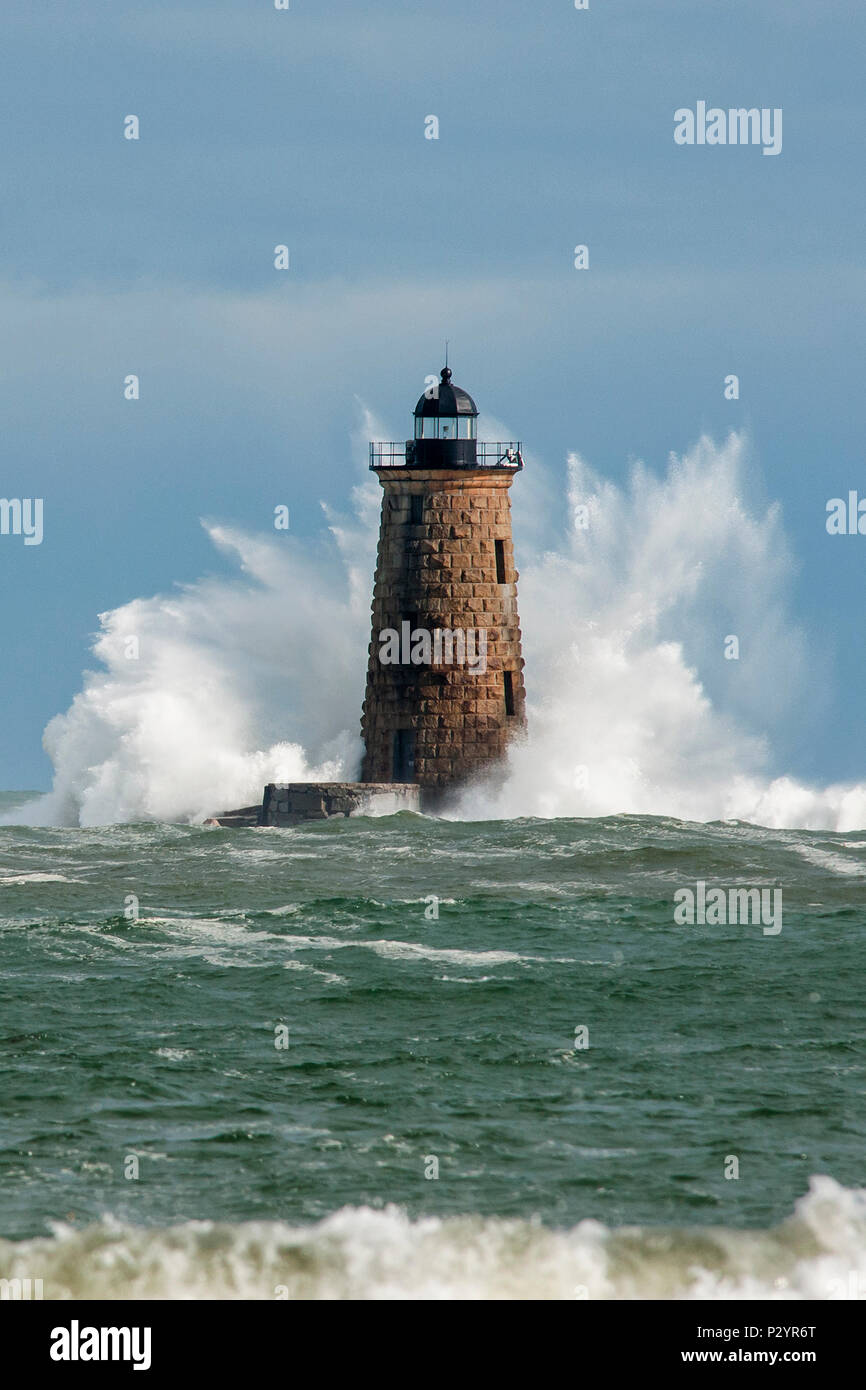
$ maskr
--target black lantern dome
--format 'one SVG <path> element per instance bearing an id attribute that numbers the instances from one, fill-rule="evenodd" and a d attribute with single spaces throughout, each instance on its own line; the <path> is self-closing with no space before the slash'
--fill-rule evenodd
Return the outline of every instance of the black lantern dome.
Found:
<path id="1" fill-rule="evenodd" d="M 452 383 L 452 372 L 446 365 L 440 373 L 441 380 L 422 395 L 419 400 L 414 413 L 416 418 L 429 416 L 448 417 L 468 416 L 477 418 L 478 412 L 472 397 L 466 391 Z"/>
<path id="2" fill-rule="evenodd" d="M 476 462 L 477 419 L 478 412 L 472 397 L 463 389 L 453 384 L 451 370 L 446 365 L 440 373 L 440 381 L 423 393 L 415 409 L 414 463 L 422 467 L 472 467 Z"/>
<path id="3" fill-rule="evenodd" d="M 382 469 L 402 468 L 424 470 L 494 468 L 516 472 L 523 468 L 520 442 L 477 442 L 478 412 L 474 401 L 467 391 L 453 384 L 451 371 L 447 364 L 440 373 L 440 379 L 427 388 L 418 401 L 414 413 L 414 438 L 403 442 L 370 442 L 370 468 L 378 473 Z"/>

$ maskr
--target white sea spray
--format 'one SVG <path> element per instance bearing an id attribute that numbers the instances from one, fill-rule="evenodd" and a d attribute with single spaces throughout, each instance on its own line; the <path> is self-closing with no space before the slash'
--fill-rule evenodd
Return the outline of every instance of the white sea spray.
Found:
<path id="1" fill-rule="evenodd" d="M 558 501 L 548 470 L 532 458 L 515 485 L 514 515 L 529 713 L 529 740 L 511 751 L 506 776 L 458 797 L 447 813 L 459 819 L 657 814 L 697 820 L 738 819 L 773 827 L 849 830 L 866 825 L 866 785 L 810 787 L 779 771 L 770 736 L 808 716 L 803 695 L 821 687 L 785 601 L 792 567 L 778 509 L 747 505 L 747 441 L 733 434 L 721 447 L 705 438 L 659 477 L 637 463 L 623 486 L 604 480 L 574 454 L 569 460 L 567 508 Z M 96 664 L 67 712 L 51 720 L 44 738 L 56 771 L 52 792 L 5 817 L 37 824 L 97 825 L 141 820 L 192 821 L 259 800 L 265 781 L 356 779 L 360 766 L 359 716 L 363 690 L 380 489 L 368 479 L 353 490 L 351 521 L 326 510 L 327 529 L 318 541 L 256 536 L 219 524 L 207 526 L 215 546 L 239 566 L 240 576 L 202 579 L 168 595 L 136 600 L 104 614 L 92 651 Z M 737 634 L 743 651 L 736 662 L 724 659 L 725 639 Z"/>

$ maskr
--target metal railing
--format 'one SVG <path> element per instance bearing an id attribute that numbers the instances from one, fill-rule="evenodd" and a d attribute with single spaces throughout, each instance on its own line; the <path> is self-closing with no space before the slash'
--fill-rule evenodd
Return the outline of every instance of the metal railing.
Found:
<path id="1" fill-rule="evenodd" d="M 477 441 L 476 462 L 472 466 L 488 468 L 506 468 L 520 470 L 524 467 L 520 442 L 508 441 L 503 442 Z M 414 441 L 398 442 L 378 442 L 370 442 L 370 469 L 414 466 Z M 466 467 L 466 464 L 455 464 L 454 467 Z"/>

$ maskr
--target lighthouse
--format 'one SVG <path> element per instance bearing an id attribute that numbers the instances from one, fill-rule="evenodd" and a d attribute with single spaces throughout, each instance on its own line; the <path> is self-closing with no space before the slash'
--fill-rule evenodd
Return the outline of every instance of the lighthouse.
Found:
<path id="1" fill-rule="evenodd" d="M 302 822 L 404 810 L 435 810 L 451 792 L 500 765 L 510 740 L 525 728 L 525 699 L 510 510 L 510 483 L 523 466 L 520 442 L 478 442 L 476 405 L 469 394 L 454 384 L 447 364 L 422 394 L 414 411 L 414 438 L 401 443 L 370 443 L 370 467 L 378 476 L 383 492 L 362 727 L 365 750 L 360 782 L 268 783 L 261 804 L 219 814 L 206 823 L 231 829 L 254 826 L 291 827 Z"/>
<path id="2" fill-rule="evenodd" d="M 525 727 L 525 700 L 509 490 L 523 463 L 520 442 L 478 442 L 478 412 L 471 396 L 455 384 L 447 364 L 421 395 L 414 412 L 414 437 L 404 443 L 370 443 L 370 465 L 383 489 L 362 731 L 365 748 L 361 782 L 417 784 L 427 805 L 433 805 L 448 792 L 493 769 L 504 756 L 508 742 Z"/>

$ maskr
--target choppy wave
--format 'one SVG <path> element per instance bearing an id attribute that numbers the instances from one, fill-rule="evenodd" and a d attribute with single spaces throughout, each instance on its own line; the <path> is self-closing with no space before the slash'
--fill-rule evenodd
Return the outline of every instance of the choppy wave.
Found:
<path id="1" fill-rule="evenodd" d="M 858 862 L 848 856 L 807 844 L 793 845 L 795 851 L 810 863 L 840 877 L 848 879 L 866 876 L 866 865 Z M 846 848 L 863 848 L 862 844 L 848 844 Z"/>
<path id="2" fill-rule="evenodd" d="M 258 1299 L 355 1300 L 661 1299 L 706 1300 L 744 1299 L 809 1300 L 866 1298 L 866 1191 L 844 1189 L 828 1177 L 815 1177 L 791 1218 L 772 1230 L 610 1228 L 590 1219 L 564 1231 L 525 1221 L 474 1217 L 411 1220 L 399 1209 L 344 1208 L 309 1228 L 262 1221 L 234 1225 L 195 1221 L 163 1230 L 135 1228 L 105 1221 L 80 1231 L 59 1225 L 51 1237 L 0 1243 L 0 1278 L 42 1278 L 45 1299 Z"/>

